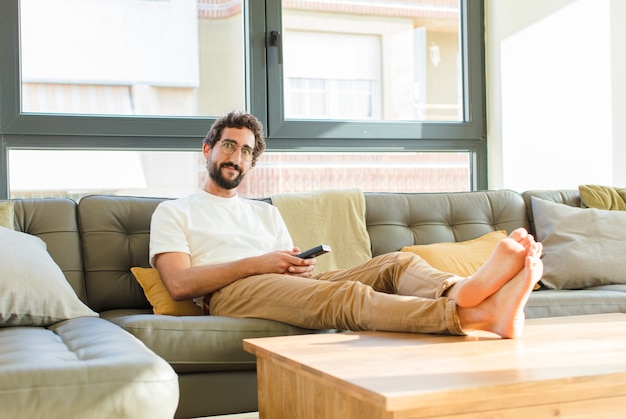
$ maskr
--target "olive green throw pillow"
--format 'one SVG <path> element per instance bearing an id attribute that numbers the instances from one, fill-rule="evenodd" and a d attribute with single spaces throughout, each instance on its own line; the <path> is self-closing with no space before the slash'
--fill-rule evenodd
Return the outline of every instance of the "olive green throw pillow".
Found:
<path id="1" fill-rule="evenodd" d="M 2 201 L 0 204 L 0 227 L 4 227 L 9 229 L 14 230 L 14 203 L 11 201 Z"/>
<path id="2" fill-rule="evenodd" d="M 557 289 L 578 289 L 602 285 L 626 283 L 626 241 L 623 236 L 626 229 L 626 211 L 610 211 L 591 208 L 578 208 L 533 197 L 531 201 L 537 240 L 543 243 L 543 259 L 544 268 L 542 282 L 547 287 Z"/>
<path id="3" fill-rule="evenodd" d="M 626 210 L 626 188 L 619 188 L 597 185 L 579 185 L 579 191 L 581 198 L 581 203 L 583 207 L 610 210 Z"/>

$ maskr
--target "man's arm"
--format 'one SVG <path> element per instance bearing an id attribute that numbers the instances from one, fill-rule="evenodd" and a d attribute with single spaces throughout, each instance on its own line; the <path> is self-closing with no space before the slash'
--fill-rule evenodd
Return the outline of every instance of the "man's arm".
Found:
<path id="1" fill-rule="evenodd" d="M 155 256 L 154 262 L 164 284 L 173 299 L 179 301 L 205 296 L 239 279 L 254 275 L 274 273 L 306 277 L 311 277 L 316 258 L 304 259 L 294 256 L 300 251 L 297 247 L 290 251 L 278 251 L 226 263 L 192 267 L 190 257 L 187 253 L 175 252 L 162 253 Z"/>

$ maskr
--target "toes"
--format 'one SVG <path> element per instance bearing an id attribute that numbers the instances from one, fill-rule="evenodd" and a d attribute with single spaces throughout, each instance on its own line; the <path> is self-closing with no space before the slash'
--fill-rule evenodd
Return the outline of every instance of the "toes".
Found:
<path id="1" fill-rule="evenodd" d="M 528 253 L 531 249 L 536 247 L 538 242 L 536 242 L 534 236 L 530 234 L 528 234 L 521 239 L 517 242 L 522 246 L 523 246 Z"/>
<path id="2" fill-rule="evenodd" d="M 528 256 L 530 256 L 534 258 L 540 258 L 542 254 L 543 247 L 541 243 L 539 242 L 535 242 L 528 248 L 527 255 Z"/>
<path id="3" fill-rule="evenodd" d="M 527 236 L 528 236 L 528 233 L 526 229 L 522 228 L 518 228 L 511 232 L 512 233 L 508 236 L 511 238 L 519 242 L 521 240 Z"/>

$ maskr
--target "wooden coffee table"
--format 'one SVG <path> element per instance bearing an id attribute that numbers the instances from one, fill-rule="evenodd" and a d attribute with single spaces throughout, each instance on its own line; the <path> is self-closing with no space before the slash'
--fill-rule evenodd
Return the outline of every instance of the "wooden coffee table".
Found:
<path id="1" fill-rule="evenodd" d="M 487 333 L 464 337 L 373 332 L 321 334 L 244 340 L 244 349 L 256 355 L 259 393 L 259 417 L 268 419 L 327 418 L 411 418 L 434 417 L 475 418 L 496 414 L 508 418 L 567 417 L 624 417 L 626 413 L 626 315 L 617 313 L 527 320 L 522 338 L 505 341 Z"/>

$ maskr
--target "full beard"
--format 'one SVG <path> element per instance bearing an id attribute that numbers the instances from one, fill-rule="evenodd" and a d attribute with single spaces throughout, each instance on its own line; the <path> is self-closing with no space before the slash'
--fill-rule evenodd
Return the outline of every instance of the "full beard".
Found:
<path id="1" fill-rule="evenodd" d="M 209 175 L 212 180 L 216 183 L 216 185 L 224 189 L 229 190 L 236 188 L 241 182 L 244 179 L 245 175 L 242 171 L 241 167 L 233 163 L 224 163 L 218 166 L 218 164 L 214 162 L 215 163 L 207 163 Z M 221 172 L 221 167 L 229 167 L 229 166 L 239 171 L 239 175 L 232 179 L 228 179 L 223 176 Z"/>

